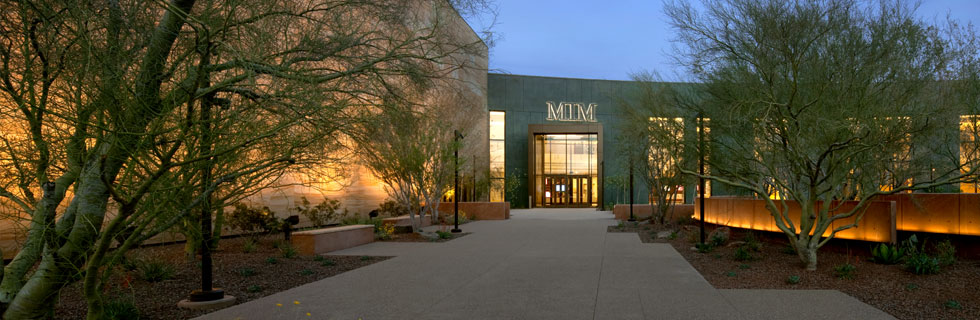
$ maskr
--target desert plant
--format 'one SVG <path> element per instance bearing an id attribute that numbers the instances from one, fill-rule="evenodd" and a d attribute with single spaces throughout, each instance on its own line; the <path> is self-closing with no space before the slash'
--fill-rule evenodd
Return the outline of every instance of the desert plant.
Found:
<path id="1" fill-rule="evenodd" d="M 298 212 L 305 217 L 316 227 L 325 225 L 337 217 L 340 206 L 340 201 L 335 199 L 329 199 L 325 196 L 322 202 L 312 207 L 310 202 L 306 197 L 302 197 L 301 201 L 301 205 L 293 208 Z"/>
<path id="2" fill-rule="evenodd" d="M 671 231 L 671 232 L 668 236 L 668 240 L 674 240 L 679 236 L 678 231 L 674 230 L 675 231 Z"/>
<path id="3" fill-rule="evenodd" d="M 713 244 L 707 243 L 697 243 L 695 246 L 698 252 L 701 253 L 707 253 L 711 252 L 714 248 Z"/>
<path id="4" fill-rule="evenodd" d="M 726 276 L 731 277 L 736 277 L 737 275 L 737 273 L 733 271 L 728 271 L 727 273 L 726 271 Z"/>
<path id="5" fill-rule="evenodd" d="M 956 261 L 956 248 L 948 238 L 938 243 L 935 248 L 936 252 L 936 257 L 941 265 L 946 266 L 953 265 Z"/>
<path id="6" fill-rule="evenodd" d="M 395 225 L 392 223 L 388 223 L 386 224 L 382 223 L 378 229 L 377 227 L 376 233 L 376 237 L 381 240 L 387 240 L 391 239 L 395 231 Z"/>
<path id="7" fill-rule="evenodd" d="M 324 261 L 326 258 L 324 256 L 320 255 L 316 255 L 313 257 L 313 261 L 320 262 Z"/>
<path id="8" fill-rule="evenodd" d="M 269 264 L 273 264 L 273 265 L 278 263 L 278 259 L 277 259 L 274 257 L 268 257 L 266 260 L 267 263 Z"/>
<path id="9" fill-rule="evenodd" d="M 111 299 L 104 305 L 105 318 L 113 320 L 138 320 L 141 316 L 139 310 L 132 301 L 120 299 Z"/>
<path id="10" fill-rule="evenodd" d="M 740 264 L 738 267 L 738 268 L 743 270 L 748 269 L 752 268 L 751 267 L 750 265 L 746 264 Z"/>
<path id="11" fill-rule="evenodd" d="M 952 300 L 947 300 L 944 304 L 944 306 L 948 309 L 952 309 L 959 310 L 963 308 L 961 304 L 956 300 L 954 300 L 950 299 Z"/>
<path id="12" fill-rule="evenodd" d="M 737 248 L 736 248 L 733 253 L 733 259 L 737 261 L 749 261 L 754 259 L 749 250 L 745 246 L 741 246 Z"/>
<path id="13" fill-rule="evenodd" d="M 932 257 L 925 253 L 920 252 L 907 256 L 905 266 L 906 270 L 915 274 L 921 275 L 936 274 L 940 272 L 940 264 L 937 258 Z"/>
<path id="14" fill-rule="evenodd" d="M 710 240 L 709 239 L 710 244 L 716 247 L 723 246 L 726 240 L 725 237 L 720 234 L 715 234 L 717 235 L 712 236 Z"/>
<path id="15" fill-rule="evenodd" d="M 786 280 L 786 283 L 789 284 L 794 285 L 800 283 L 801 280 L 799 276 L 797 275 L 791 275 L 793 276 L 789 276 Z"/>
<path id="16" fill-rule="evenodd" d="M 794 246 L 787 244 L 781 251 L 782 253 L 790 255 L 796 255 L 796 249 Z"/>
<path id="17" fill-rule="evenodd" d="M 279 249 L 282 256 L 283 257 L 289 259 L 293 258 L 298 255 L 298 252 L 292 245 L 286 244 L 282 245 L 281 245 Z"/>
<path id="18" fill-rule="evenodd" d="M 372 257 L 370 256 L 361 256 L 360 259 L 362 261 L 368 261 L 372 259 Z"/>
<path id="19" fill-rule="evenodd" d="M 251 293 L 255 293 L 263 291 L 263 287 L 259 285 L 251 285 L 247 287 L 247 291 Z"/>
<path id="20" fill-rule="evenodd" d="M 300 273 L 301 275 L 306 276 L 312 275 L 315 273 L 312 270 L 308 269 L 304 269 L 300 271 Z"/>
<path id="21" fill-rule="evenodd" d="M 325 260 L 321 261 L 321 266 L 332 266 L 336 265 L 336 262 L 332 260 L 326 259 L 328 260 Z"/>
<path id="22" fill-rule="evenodd" d="M 172 279 L 176 271 L 175 267 L 171 264 L 163 261 L 148 260 L 140 263 L 138 269 L 140 278 L 145 281 L 150 282 L 157 282 Z"/>
<path id="23" fill-rule="evenodd" d="M 253 268 L 245 267 L 246 268 L 241 268 L 237 270 L 236 271 L 237 274 L 243 277 L 249 277 L 254 275 L 258 272 Z"/>
<path id="24" fill-rule="evenodd" d="M 449 239 L 452 237 L 452 233 L 445 231 L 438 230 L 440 231 L 436 231 L 436 233 L 440 239 Z"/>
<path id="25" fill-rule="evenodd" d="M 227 223 L 232 227 L 246 234 L 254 236 L 263 233 L 270 233 L 279 231 L 282 227 L 282 221 L 276 217 L 268 207 L 257 208 L 249 206 L 243 203 L 235 203 L 233 212 L 227 219 Z"/>
<path id="26" fill-rule="evenodd" d="M 400 204 L 400 203 L 389 198 L 380 204 L 378 211 L 380 217 L 394 217 L 408 214 L 410 209 L 405 206 Z"/>
<path id="27" fill-rule="evenodd" d="M 855 275 L 857 268 L 852 264 L 848 263 L 844 263 L 834 267 L 834 274 L 837 278 L 842 279 L 853 279 Z"/>
<path id="28" fill-rule="evenodd" d="M 913 283 L 908 283 L 907 285 L 906 283 L 905 289 L 908 291 L 913 291 L 919 289 L 919 287 L 917 284 Z"/>
<path id="29" fill-rule="evenodd" d="M 872 249 L 872 261 L 876 263 L 889 265 L 898 263 L 902 260 L 905 255 L 905 249 L 901 248 L 897 246 L 890 246 L 886 244 L 879 244 L 878 246 Z"/>
<path id="30" fill-rule="evenodd" d="M 762 244 L 754 232 L 748 232 L 743 239 L 744 243 L 742 246 L 752 251 L 760 252 L 762 248 Z"/>
<path id="31" fill-rule="evenodd" d="M 258 247 L 258 240 L 254 238 L 249 237 L 244 240 L 243 247 L 243 251 L 246 253 L 252 253 L 257 251 Z"/>

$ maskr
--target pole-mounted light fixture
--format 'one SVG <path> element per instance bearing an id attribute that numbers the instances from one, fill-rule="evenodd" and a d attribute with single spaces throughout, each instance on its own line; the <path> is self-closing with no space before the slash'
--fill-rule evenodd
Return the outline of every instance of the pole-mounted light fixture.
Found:
<path id="1" fill-rule="evenodd" d="M 459 175 L 458 160 L 459 140 L 463 138 L 463 135 L 458 130 L 454 130 L 454 139 L 455 143 L 454 148 L 454 190 L 453 194 L 454 200 L 454 227 L 451 231 L 451 233 L 460 233 L 458 216 L 459 210 Z"/>

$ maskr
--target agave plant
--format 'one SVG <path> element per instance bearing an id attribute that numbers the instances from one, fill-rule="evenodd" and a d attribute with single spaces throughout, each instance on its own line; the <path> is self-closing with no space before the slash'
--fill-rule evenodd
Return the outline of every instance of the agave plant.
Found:
<path id="1" fill-rule="evenodd" d="M 890 265 L 899 263 L 904 258 L 905 254 L 905 250 L 896 246 L 892 246 L 885 244 L 880 244 L 872 250 L 872 260 L 876 263 L 882 264 L 886 264 Z"/>

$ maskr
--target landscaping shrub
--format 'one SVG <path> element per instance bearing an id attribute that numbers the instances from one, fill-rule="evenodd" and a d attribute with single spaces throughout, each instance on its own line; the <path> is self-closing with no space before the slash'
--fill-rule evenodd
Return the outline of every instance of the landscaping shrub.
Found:
<path id="1" fill-rule="evenodd" d="M 730 271 L 726 273 L 726 276 L 731 277 L 736 277 L 737 275 L 737 273 L 733 271 Z"/>
<path id="2" fill-rule="evenodd" d="M 257 273 L 255 269 L 254 268 L 244 267 L 246 268 L 241 268 L 236 271 L 238 275 L 242 276 L 243 277 L 248 277 L 253 276 Z"/>
<path id="3" fill-rule="evenodd" d="M 405 215 L 409 214 L 409 210 L 407 206 L 405 206 L 398 202 L 390 199 L 388 199 L 381 203 L 378 210 L 379 214 L 379 217 L 393 217 L 398 216 Z"/>
<path id="4" fill-rule="evenodd" d="M 789 284 L 794 285 L 800 283 L 801 280 L 799 276 L 797 275 L 791 275 L 793 276 L 789 276 L 786 280 L 786 283 Z"/>
<path id="5" fill-rule="evenodd" d="M 452 236 L 453 235 L 449 232 L 445 231 L 437 230 L 436 233 L 440 239 L 450 239 Z"/>
<path id="6" fill-rule="evenodd" d="M 276 217 L 268 207 L 254 208 L 242 203 L 235 203 L 234 210 L 226 219 L 229 226 L 247 234 L 255 234 L 260 232 L 269 233 L 276 232 L 282 229 L 282 221 Z"/>
<path id="7" fill-rule="evenodd" d="M 727 241 L 727 237 L 721 233 L 719 232 L 710 237 L 709 241 L 711 245 L 716 246 L 714 247 L 722 246 Z"/>
<path id="8" fill-rule="evenodd" d="M 332 266 L 336 265 L 336 262 L 328 259 L 329 260 L 325 260 L 321 261 L 321 266 Z"/>
<path id="9" fill-rule="evenodd" d="M 138 309 L 132 301 L 119 299 L 110 299 L 104 306 L 104 314 L 106 319 L 117 320 L 131 320 L 140 319 L 140 313 Z"/>
<path id="10" fill-rule="evenodd" d="M 920 275 L 937 274 L 940 270 L 939 260 L 926 254 L 921 252 L 909 256 L 906 258 L 905 267 L 909 272 Z"/>
<path id="11" fill-rule="evenodd" d="M 298 251 L 292 246 L 289 244 L 285 244 L 281 245 L 279 250 L 280 250 L 282 257 L 286 258 L 288 259 L 293 258 L 298 255 Z"/>
<path id="12" fill-rule="evenodd" d="M 879 244 L 878 246 L 872 249 L 872 261 L 876 263 L 890 265 L 899 263 L 904 258 L 905 254 L 905 250 L 896 246 L 892 246 L 885 244 Z"/>
<path id="13" fill-rule="evenodd" d="M 257 251 L 258 247 L 258 242 L 256 239 L 252 238 L 247 238 L 244 240 L 243 247 L 243 251 L 246 253 L 252 253 Z"/>
<path id="14" fill-rule="evenodd" d="M 267 263 L 269 264 L 273 264 L 273 265 L 278 263 L 278 260 L 274 257 L 268 257 L 266 260 Z"/>
<path id="15" fill-rule="evenodd" d="M 255 293 L 263 291 L 263 287 L 259 285 L 251 285 L 247 287 L 247 291 L 251 293 Z"/>
<path id="16" fill-rule="evenodd" d="M 790 255 L 794 255 L 798 253 L 796 253 L 796 248 L 791 244 L 786 244 L 781 251 L 782 253 Z"/>
<path id="17" fill-rule="evenodd" d="M 295 210 L 305 217 L 316 227 L 327 225 L 338 216 L 340 205 L 340 201 L 335 199 L 329 199 L 325 196 L 322 202 L 314 206 L 311 206 L 309 201 L 306 197 L 302 197 L 302 205 L 295 207 Z M 344 214 L 346 216 L 346 209 Z"/>
<path id="18" fill-rule="evenodd" d="M 744 269 L 742 270 L 749 269 L 752 267 L 750 265 L 746 264 L 741 264 L 737 267 L 740 269 Z"/>
<path id="19" fill-rule="evenodd" d="M 961 304 L 956 300 L 952 300 L 952 299 L 945 302 L 944 305 L 947 309 L 952 309 L 959 310 L 963 308 Z"/>
<path id="20" fill-rule="evenodd" d="M 741 246 L 737 248 L 736 248 L 733 253 L 733 259 L 737 261 L 749 261 L 754 259 L 754 257 L 750 254 L 749 250 L 744 247 L 746 246 Z"/>
<path id="21" fill-rule="evenodd" d="M 845 264 L 838 265 L 834 267 L 834 273 L 837 278 L 842 279 L 853 279 L 857 268 L 853 265 L 849 263 L 843 263 Z"/>
<path id="22" fill-rule="evenodd" d="M 139 277 L 143 280 L 149 282 L 157 282 L 172 279 L 177 269 L 172 265 L 166 262 L 158 261 L 144 261 L 140 263 L 138 268 L 139 272 Z"/>
<path id="23" fill-rule="evenodd" d="M 949 239 L 946 239 L 935 246 L 936 252 L 936 257 L 941 265 L 945 266 L 949 266 L 955 264 L 956 260 L 956 251 L 955 247 Z"/>
<path id="24" fill-rule="evenodd" d="M 698 252 L 701 253 L 708 253 L 712 251 L 713 251 L 714 247 L 712 244 L 708 243 L 696 243 L 695 246 Z"/>
<path id="25" fill-rule="evenodd" d="M 326 258 L 324 256 L 320 255 L 316 255 L 313 257 L 313 261 L 320 262 L 324 261 Z"/>
<path id="26" fill-rule="evenodd" d="M 382 223 L 378 229 L 377 227 L 376 234 L 376 238 L 382 240 L 390 240 L 395 231 L 395 225 L 392 223 L 386 224 Z"/>
<path id="27" fill-rule="evenodd" d="M 744 242 L 743 247 L 756 252 L 761 252 L 762 244 L 760 240 L 759 240 L 754 232 L 748 232 L 743 239 Z"/>
<path id="28" fill-rule="evenodd" d="M 312 270 L 308 269 L 304 269 L 300 271 L 300 273 L 301 275 L 306 276 L 312 275 L 315 273 Z"/>
<path id="29" fill-rule="evenodd" d="M 674 230 L 673 232 L 672 230 L 668 237 L 668 240 L 673 240 L 677 239 L 678 235 L 678 231 Z"/>

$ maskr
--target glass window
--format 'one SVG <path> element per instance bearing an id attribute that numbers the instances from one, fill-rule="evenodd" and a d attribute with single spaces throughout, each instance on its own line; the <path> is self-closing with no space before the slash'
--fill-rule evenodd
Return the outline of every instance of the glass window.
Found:
<path id="1" fill-rule="evenodd" d="M 505 201 L 505 196 L 504 192 L 505 184 L 505 152 L 506 148 L 505 139 L 505 112 L 501 111 L 491 111 L 489 116 L 490 158 L 490 172 L 489 176 L 491 185 L 490 192 L 490 202 L 501 202 Z"/>

